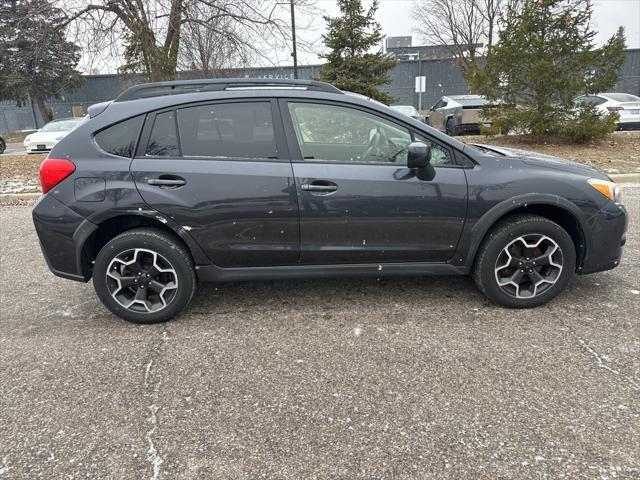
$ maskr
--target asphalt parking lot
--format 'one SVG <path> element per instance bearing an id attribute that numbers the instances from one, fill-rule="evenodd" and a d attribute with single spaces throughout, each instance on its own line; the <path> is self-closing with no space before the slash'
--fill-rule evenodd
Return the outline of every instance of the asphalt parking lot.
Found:
<path id="1" fill-rule="evenodd" d="M 552 304 L 534 310 L 516 311 L 492 306 L 475 288 L 470 279 L 439 277 L 254 282 L 203 286 L 188 311 L 176 321 L 156 326 L 133 326 L 110 315 L 95 297 L 92 286 L 67 281 L 51 276 L 40 253 L 28 206 L 0 206 L 0 478 L 234 479 L 387 478 L 399 479 L 640 478 L 640 185 L 623 188 L 631 220 L 628 243 L 621 266 L 613 271 L 573 279 L 569 289 Z"/>
<path id="2" fill-rule="evenodd" d="M 25 151 L 22 143 L 6 143 L 6 148 L 3 154 L 7 154 L 24 153 Z"/>

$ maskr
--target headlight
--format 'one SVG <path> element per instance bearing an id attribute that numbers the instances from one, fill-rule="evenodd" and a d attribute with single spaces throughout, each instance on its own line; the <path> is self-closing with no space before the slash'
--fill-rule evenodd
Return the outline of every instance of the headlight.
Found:
<path id="1" fill-rule="evenodd" d="M 57 137 L 56 136 L 55 141 L 59 141 L 63 139 L 66 135 L 62 135 Z"/>
<path id="2" fill-rule="evenodd" d="M 587 181 L 593 188 L 597 190 L 603 195 L 613 201 L 617 203 L 621 203 L 622 196 L 621 191 L 615 182 L 599 179 L 591 178 L 587 180 Z"/>
<path id="3" fill-rule="evenodd" d="M 31 139 L 31 135 L 29 135 L 25 137 L 24 142 L 24 143 L 28 143 Z"/>

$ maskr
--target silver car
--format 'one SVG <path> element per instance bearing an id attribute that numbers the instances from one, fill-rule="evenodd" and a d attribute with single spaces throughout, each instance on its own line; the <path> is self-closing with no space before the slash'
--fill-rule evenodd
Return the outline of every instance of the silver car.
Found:
<path id="1" fill-rule="evenodd" d="M 451 136 L 463 134 L 480 134 L 480 125 L 481 123 L 488 127 L 491 126 L 489 122 L 483 119 L 482 114 L 482 107 L 492 104 L 489 100 L 482 96 L 476 95 L 452 95 L 442 97 L 436 104 L 432 106 L 427 117 L 427 123 Z"/>
<path id="2" fill-rule="evenodd" d="M 587 103 L 595 105 L 598 112 L 603 115 L 607 115 L 611 113 L 617 113 L 619 117 L 618 125 L 620 129 L 640 129 L 640 97 L 626 93 L 599 93 L 595 95 L 588 95 L 580 96 L 575 99 L 576 103 Z"/>
<path id="3" fill-rule="evenodd" d="M 393 105 L 395 106 L 390 106 L 390 108 L 417 120 L 424 121 L 417 109 L 411 105 Z"/>

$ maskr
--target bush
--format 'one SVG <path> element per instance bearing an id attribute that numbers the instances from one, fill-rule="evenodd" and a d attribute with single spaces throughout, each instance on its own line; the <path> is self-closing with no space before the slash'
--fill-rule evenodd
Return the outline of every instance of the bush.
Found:
<path id="1" fill-rule="evenodd" d="M 535 141 L 542 141 L 551 138 L 562 141 L 577 143 L 584 143 L 601 139 L 618 129 L 617 122 L 619 118 L 617 113 L 601 116 L 593 105 L 584 104 L 564 111 L 557 111 L 552 114 L 548 112 L 542 113 L 534 108 L 522 106 L 509 106 L 503 105 L 485 110 L 484 116 L 491 122 L 491 127 L 481 127 L 481 133 L 485 135 L 492 135 L 512 133 L 524 135 Z"/>
<path id="2" fill-rule="evenodd" d="M 599 114 L 594 106 L 586 104 L 579 107 L 575 116 L 569 120 L 563 130 L 566 136 L 572 141 L 578 143 L 585 143 L 589 141 L 598 140 L 614 132 L 618 127 L 617 123 L 619 116 L 616 112 L 603 116 Z"/>

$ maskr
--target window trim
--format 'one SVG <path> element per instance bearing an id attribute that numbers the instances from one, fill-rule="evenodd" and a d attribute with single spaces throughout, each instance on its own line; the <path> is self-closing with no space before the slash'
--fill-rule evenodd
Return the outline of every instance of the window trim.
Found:
<path id="1" fill-rule="evenodd" d="M 166 109 L 154 113 L 149 122 L 150 123 L 146 137 L 144 138 L 144 142 L 141 142 L 143 147 L 139 158 L 183 158 L 177 122 L 177 114 L 176 109 Z M 151 134 L 159 115 L 165 114 L 166 113 L 173 113 L 174 121 L 174 127 L 176 130 L 176 142 L 179 155 L 175 156 L 171 156 L 149 155 L 146 153 Z M 138 157 L 138 152 L 136 152 L 136 157 Z"/>
<path id="2" fill-rule="evenodd" d="M 412 140 L 415 141 L 415 135 L 418 134 L 429 139 L 431 143 L 435 144 L 448 151 L 453 162 L 452 164 L 434 166 L 434 168 L 470 168 L 466 165 L 463 165 L 458 162 L 458 158 L 454 153 L 454 149 L 447 144 L 437 140 L 426 132 L 418 130 L 413 126 L 398 120 L 382 112 L 359 105 L 330 100 L 318 99 L 312 99 L 289 97 L 282 97 L 278 100 L 285 129 L 286 138 L 289 149 L 289 153 L 292 163 L 324 164 L 329 165 L 358 165 L 388 167 L 395 167 L 402 166 L 402 164 L 367 162 L 349 162 L 329 161 L 317 159 L 304 159 L 298 141 L 292 116 L 290 113 L 288 103 L 307 103 L 321 105 L 328 105 L 355 109 L 381 118 L 408 130 Z"/>
<path id="3" fill-rule="evenodd" d="M 173 160 L 227 161 L 258 162 L 275 162 L 280 163 L 289 162 L 288 147 L 285 138 L 285 133 L 276 99 L 267 97 L 259 98 L 238 98 L 200 101 L 174 105 L 147 113 L 147 117 L 145 121 L 135 155 L 136 159 Z M 237 104 L 240 103 L 265 103 L 270 105 L 274 135 L 274 142 L 278 158 L 225 157 L 183 155 L 178 122 L 178 109 L 210 105 L 229 104 Z M 180 156 L 151 156 L 145 154 L 156 116 L 173 110 Z"/>

